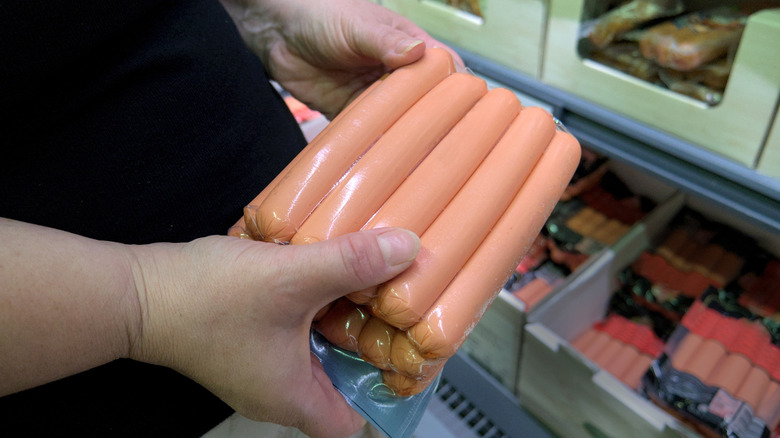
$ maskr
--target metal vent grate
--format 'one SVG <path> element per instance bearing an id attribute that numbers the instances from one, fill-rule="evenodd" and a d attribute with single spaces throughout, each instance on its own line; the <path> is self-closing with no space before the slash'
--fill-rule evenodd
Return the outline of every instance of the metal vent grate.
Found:
<path id="1" fill-rule="evenodd" d="M 446 381 L 443 377 L 435 393 L 439 401 L 453 414 L 462 422 L 463 427 L 471 431 L 476 437 L 495 438 L 505 438 L 506 436 L 490 419 L 488 416 L 477 408 L 453 386 Z"/>

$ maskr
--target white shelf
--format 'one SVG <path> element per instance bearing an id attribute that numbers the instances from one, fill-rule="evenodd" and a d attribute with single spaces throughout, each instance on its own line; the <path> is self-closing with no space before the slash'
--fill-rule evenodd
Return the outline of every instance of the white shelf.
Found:
<path id="1" fill-rule="evenodd" d="M 631 165 L 691 195 L 711 202 L 770 232 L 780 233 L 780 181 L 772 178 L 690 143 L 603 108 L 595 104 L 545 84 L 536 79 L 508 69 L 483 57 L 455 47 L 468 66 L 476 73 L 547 104 L 554 114 L 580 141 L 585 147 Z"/>

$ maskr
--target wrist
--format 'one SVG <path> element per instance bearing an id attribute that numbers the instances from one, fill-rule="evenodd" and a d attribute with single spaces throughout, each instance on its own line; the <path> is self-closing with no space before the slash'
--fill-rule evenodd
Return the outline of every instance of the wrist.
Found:
<path id="1" fill-rule="evenodd" d="M 272 1 L 242 0 L 220 0 L 224 7 L 233 21 L 240 35 L 250 50 L 258 56 L 267 68 L 269 64 L 270 54 L 273 47 L 279 42 L 283 41 L 282 16 L 287 7 L 284 2 L 277 3 Z"/>

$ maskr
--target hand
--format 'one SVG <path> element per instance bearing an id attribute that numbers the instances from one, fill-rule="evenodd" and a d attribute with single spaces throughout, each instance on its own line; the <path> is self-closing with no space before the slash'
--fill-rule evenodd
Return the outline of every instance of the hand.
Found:
<path id="1" fill-rule="evenodd" d="M 159 244 L 135 247 L 136 262 L 133 270 L 142 310 L 140 328 L 130 349 L 132 358 L 170 367 L 197 381 L 246 417 L 296 427 L 311 437 L 346 436 L 357 431 L 365 423 L 332 385 L 319 362 L 309 351 L 309 335 L 312 319 L 317 311 L 338 297 L 388 280 L 408 267 L 419 249 L 419 239 L 410 232 L 398 229 L 376 229 L 352 234 L 310 245 L 283 246 L 228 237 L 208 237 L 185 244 Z"/>
<path id="2" fill-rule="evenodd" d="M 367 0 L 257 0 L 253 1 L 223 0 L 224 5 L 233 18 L 248 45 L 261 59 L 272 77 L 299 100 L 311 107 L 322 112 L 331 119 L 366 87 L 388 71 L 415 61 L 423 55 L 425 47 L 445 47 L 452 53 L 457 65 L 462 68 L 464 64 L 457 54 L 433 38 L 406 18 Z"/>

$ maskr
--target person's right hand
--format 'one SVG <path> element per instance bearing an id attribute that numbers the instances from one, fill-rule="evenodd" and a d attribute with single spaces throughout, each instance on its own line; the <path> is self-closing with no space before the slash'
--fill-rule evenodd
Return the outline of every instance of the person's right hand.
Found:
<path id="1" fill-rule="evenodd" d="M 130 354 L 134 359 L 170 367 L 195 380 L 247 417 L 296 427 L 311 437 L 346 436 L 357 431 L 365 423 L 335 388 L 309 349 L 309 335 L 312 319 L 317 311 L 330 302 L 348 293 L 384 282 L 407 268 L 419 250 L 419 239 L 409 231 L 398 229 L 378 229 L 355 233 L 311 245 L 285 246 L 227 237 L 208 237 L 185 244 L 159 244 L 134 247 L 134 276 L 140 303 L 140 317 L 133 333 Z"/>

